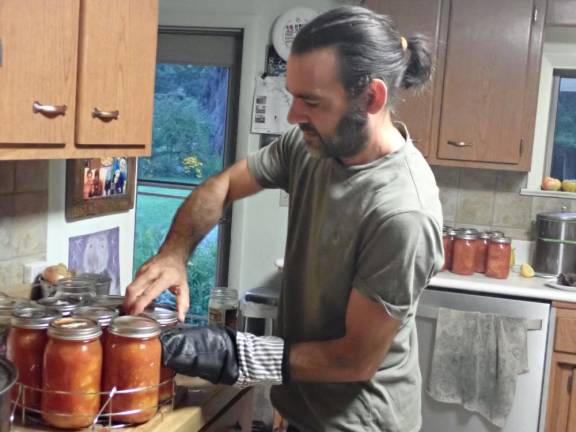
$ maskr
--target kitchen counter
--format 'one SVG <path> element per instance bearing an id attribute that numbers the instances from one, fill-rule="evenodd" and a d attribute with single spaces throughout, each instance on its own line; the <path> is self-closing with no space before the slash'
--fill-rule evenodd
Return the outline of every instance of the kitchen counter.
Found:
<path id="1" fill-rule="evenodd" d="M 190 378 L 178 375 L 176 380 L 178 387 L 177 406 L 173 411 L 167 407 L 162 407 L 153 419 L 141 425 L 126 428 L 121 430 L 140 432 L 193 432 L 204 430 L 207 425 L 228 411 L 241 398 L 245 399 L 251 389 L 241 389 L 229 386 L 216 386 L 197 378 Z M 15 432 L 28 432 L 51 431 L 55 429 L 44 426 L 33 425 L 29 420 L 24 427 L 17 421 L 11 430 Z M 100 427 L 95 430 L 104 430 Z M 229 427 L 233 427 L 234 421 Z M 224 430 L 236 430 L 226 428 Z M 251 417 L 251 412 L 247 414 Z"/>
<path id="2" fill-rule="evenodd" d="M 555 278 L 550 279 L 538 277 L 526 278 L 521 276 L 517 273 L 511 272 L 508 278 L 503 280 L 499 279 L 489 278 L 481 274 L 475 274 L 471 276 L 463 276 L 446 271 L 437 274 L 431 281 L 429 287 L 456 289 L 466 291 L 498 295 L 503 295 L 524 298 L 531 298 L 554 301 L 576 302 L 576 287 L 569 291 L 562 290 L 545 286 L 544 284 L 548 282 L 555 282 Z"/>

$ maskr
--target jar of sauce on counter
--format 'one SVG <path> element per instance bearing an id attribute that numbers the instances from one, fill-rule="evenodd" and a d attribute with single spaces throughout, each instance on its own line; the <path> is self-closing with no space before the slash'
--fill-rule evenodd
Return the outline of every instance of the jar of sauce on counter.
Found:
<path id="1" fill-rule="evenodd" d="M 62 316 L 67 316 L 71 315 L 74 310 L 80 306 L 80 300 L 76 298 L 71 297 L 59 296 L 51 296 L 53 297 L 48 297 L 37 300 L 38 304 L 44 307 L 48 310 L 54 311 L 58 313 Z"/>
<path id="2" fill-rule="evenodd" d="M 151 419 L 157 411 L 159 389 L 161 360 L 160 327 L 154 320 L 140 316 L 123 316 L 112 319 L 109 328 L 109 334 L 104 353 L 105 360 L 104 373 L 104 386 L 103 391 L 110 392 L 115 386 L 119 392 L 114 395 L 105 412 L 112 412 L 112 421 L 131 424 L 143 423 Z"/>
<path id="3" fill-rule="evenodd" d="M 444 263 L 440 271 L 450 270 L 452 267 L 453 245 L 455 238 L 456 234 L 455 230 L 449 227 L 443 227 L 443 241 L 444 259 Z"/>
<path id="4" fill-rule="evenodd" d="M 176 312 L 169 309 L 159 307 L 155 307 L 152 309 L 147 309 L 142 315 L 155 320 L 160 325 L 162 329 L 168 328 L 176 326 L 178 321 Z M 160 375 L 159 402 L 160 403 L 170 400 L 173 396 L 174 388 L 174 380 L 175 372 L 171 369 L 161 365 Z"/>
<path id="5" fill-rule="evenodd" d="M 99 338 L 101 334 L 100 326 L 95 322 L 89 319 L 74 317 L 66 317 L 53 320 L 48 329 L 48 341 L 44 355 L 43 378 L 42 417 L 50 425 L 58 428 L 69 429 L 78 429 L 90 426 L 98 414 L 100 407 L 100 397 L 102 362 L 102 348 Z"/>
<path id="6" fill-rule="evenodd" d="M 486 232 L 479 234 L 476 246 L 475 265 L 474 271 L 477 273 L 485 273 L 486 269 L 486 262 L 488 246 L 491 238 L 490 234 Z"/>
<path id="7" fill-rule="evenodd" d="M 474 273 L 476 254 L 476 246 L 478 239 L 478 234 L 475 232 L 471 232 L 464 231 L 457 234 L 454 243 L 453 248 L 452 265 L 451 272 L 462 275 L 471 275 Z"/>
<path id="8" fill-rule="evenodd" d="M 39 410 L 41 406 L 41 396 L 43 361 L 44 352 L 47 341 L 47 329 L 51 321 L 59 317 L 58 313 L 39 306 L 32 306 L 14 309 L 7 344 L 7 358 L 14 363 L 18 371 L 18 383 L 25 385 L 18 404 L 22 407 L 35 410 Z M 18 397 L 18 390 L 16 387 L 13 392 L 13 401 Z"/>
<path id="9" fill-rule="evenodd" d="M 489 244 L 486 265 L 486 276 L 488 277 L 500 279 L 505 279 L 509 276 L 511 257 L 511 237 L 492 237 Z"/>
<path id="10" fill-rule="evenodd" d="M 105 347 L 108 335 L 108 328 L 112 319 L 118 316 L 118 311 L 110 308 L 98 306 L 84 306 L 77 309 L 73 312 L 73 316 L 85 318 L 90 319 L 98 323 L 102 331 L 102 334 L 100 338 L 103 347 Z"/>

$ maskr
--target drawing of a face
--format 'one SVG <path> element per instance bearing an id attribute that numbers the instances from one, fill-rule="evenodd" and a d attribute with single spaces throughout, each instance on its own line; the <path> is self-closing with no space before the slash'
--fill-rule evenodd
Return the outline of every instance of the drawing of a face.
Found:
<path id="1" fill-rule="evenodd" d="M 109 253 L 107 245 L 107 239 L 106 235 L 96 235 L 89 237 L 84 251 L 83 262 L 83 266 L 86 272 L 95 273 L 101 273 L 106 271 L 109 257 Z"/>

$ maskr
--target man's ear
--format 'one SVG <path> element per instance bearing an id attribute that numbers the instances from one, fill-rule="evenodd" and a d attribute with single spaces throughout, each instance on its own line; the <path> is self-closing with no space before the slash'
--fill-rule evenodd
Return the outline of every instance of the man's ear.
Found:
<path id="1" fill-rule="evenodd" d="M 383 80 L 379 79 L 372 79 L 369 84 L 366 90 L 366 112 L 370 114 L 375 114 L 379 112 L 386 104 L 388 95 L 388 89 L 386 85 Z"/>

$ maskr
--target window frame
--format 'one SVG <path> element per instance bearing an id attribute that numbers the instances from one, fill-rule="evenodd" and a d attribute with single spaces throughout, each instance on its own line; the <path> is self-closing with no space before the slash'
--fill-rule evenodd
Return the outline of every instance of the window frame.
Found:
<path id="1" fill-rule="evenodd" d="M 216 37 L 232 38 L 232 56 L 231 60 L 210 56 L 219 51 L 207 49 L 195 50 L 193 54 L 186 54 L 195 56 L 198 60 L 193 63 L 199 65 L 226 67 L 229 69 L 229 81 L 227 98 L 228 102 L 226 113 L 226 127 L 223 152 L 223 170 L 234 163 L 236 155 L 241 77 L 242 52 L 244 33 L 242 29 L 215 28 L 204 28 L 180 26 L 162 26 L 158 28 L 158 39 L 165 35 Z M 232 206 L 228 206 L 218 224 L 219 228 L 217 251 L 215 286 L 227 286 L 229 273 L 231 241 Z M 192 192 L 202 183 L 194 184 L 173 181 L 158 181 L 142 180 L 138 177 L 136 181 L 135 200 L 138 194 L 138 186 L 153 186 L 171 189 L 188 190 Z M 178 61 L 168 61 L 160 51 L 161 47 L 159 42 L 157 54 L 157 63 L 181 63 Z M 189 49 L 200 46 L 206 48 L 204 44 L 189 45 Z M 139 192 L 146 195 L 155 195 L 149 192 Z M 180 62 L 184 64 L 189 64 L 189 59 Z M 162 194 L 158 196 L 169 197 Z"/>
<path id="2" fill-rule="evenodd" d="M 534 196 L 557 197 L 569 199 L 576 199 L 576 193 L 564 192 L 542 191 L 540 186 L 544 177 L 550 173 L 552 150 L 549 144 L 553 138 L 555 125 L 550 125 L 551 115 L 555 117 L 556 113 L 552 111 L 552 107 L 554 84 L 554 70 L 576 70 L 576 28 L 560 27 L 545 28 L 545 33 L 542 54 L 536 118 L 532 151 L 531 167 L 526 180 L 526 186 L 519 191 L 523 195 Z"/>

